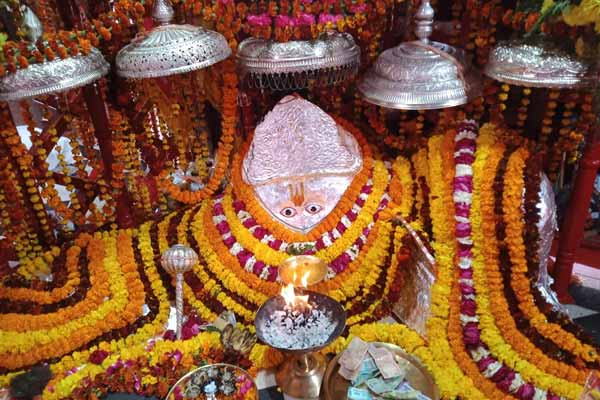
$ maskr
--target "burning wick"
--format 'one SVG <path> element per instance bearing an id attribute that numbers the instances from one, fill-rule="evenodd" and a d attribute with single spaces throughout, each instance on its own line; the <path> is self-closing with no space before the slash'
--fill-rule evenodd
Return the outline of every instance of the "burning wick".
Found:
<path id="1" fill-rule="evenodd" d="M 274 344 L 281 348 L 296 349 L 308 348 L 320 345 L 328 340 L 329 336 L 333 331 L 337 324 L 331 320 L 331 315 L 318 309 L 315 304 L 310 304 L 308 295 L 296 295 L 294 285 L 290 283 L 282 288 L 281 295 L 285 302 L 283 309 L 275 311 L 267 323 L 268 330 L 266 335 L 270 343 Z M 306 287 L 310 271 L 306 271 L 301 278 L 302 287 Z M 296 282 L 297 275 L 294 271 L 293 282 Z"/>
<path id="2" fill-rule="evenodd" d="M 286 304 L 286 309 L 293 311 L 299 310 L 306 311 L 310 311 L 311 307 L 309 303 L 309 296 L 307 295 L 300 296 L 300 295 L 296 296 L 294 285 L 291 283 L 282 288 L 281 295 L 284 299 Z M 308 271 L 303 274 L 301 280 L 301 284 L 303 288 L 307 288 L 307 283 L 310 272 Z M 294 270 L 292 282 L 296 282 L 297 276 Z"/>

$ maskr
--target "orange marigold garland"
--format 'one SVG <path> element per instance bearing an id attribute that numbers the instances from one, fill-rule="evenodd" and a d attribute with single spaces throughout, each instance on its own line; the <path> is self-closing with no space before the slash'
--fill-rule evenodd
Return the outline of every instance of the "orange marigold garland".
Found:
<path id="1" fill-rule="evenodd" d="M 235 62 L 232 60 L 225 60 L 219 66 L 223 72 L 223 105 L 221 127 L 221 136 L 215 157 L 216 163 L 213 173 L 206 184 L 201 190 L 194 192 L 182 189 L 178 186 L 172 183 L 169 176 L 171 172 L 167 169 L 163 170 L 158 178 L 159 185 L 169 196 L 178 201 L 187 204 L 195 204 L 212 196 L 222 184 L 229 166 L 230 155 L 234 145 L 234 140 L 238 125 L 237 88 L 237 76 L 235 70 Z"/>

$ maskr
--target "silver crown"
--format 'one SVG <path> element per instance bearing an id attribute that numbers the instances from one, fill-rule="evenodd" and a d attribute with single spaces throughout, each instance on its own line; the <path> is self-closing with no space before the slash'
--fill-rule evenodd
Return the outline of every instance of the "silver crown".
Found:
<path id="1" fill-rule="evenodd" d="M 290 90 L 301 89 L 308 86 L 313 81 L 319 85 L 328 85 L 340 83 L 355 75 L 360 64 L 360 50 L 351 35 L 347 33 L 329 32 L 316 40 L 306 41 L 292 41 L 280 43 L 261 39 L 249 38 L 241 42 L 238 48 L 237 58 L 241 75 L 247 82 L 250 87 L 265 88 L 276 90 Z"/>
<path id="2" fill-rule="evenodd" d="M 380 106 L 395 109 L 415 110 L 436 109 L 462 105 L 481 94 L 481 75 L 469 65 L 464 51 L 445 44 L 430 41 L 429 37 L 432 31 L 434 13 L 429 1 L 423 1 L 417 13 L 416 35 L 420 40 L 402 43 L 396 47 L 385 51 L 380 55 L 374 65 L 366 74 L 358 86 L 359 91 L 366 100 Z"/>
<path id="3" fill-rule="evenodd" d="M 522 86 L 561 89 L 562 88 L 583 88 L 593 86 L 598 77 L 590 64 L 577 59 L 573 56 L 559 49 L 551 43 L 547 41 L 529 39 L 508 41 L 499 43 L 490 53 L 489 59 L 485 69 L 485 74 L 498 81 Z"/>
<path id="4" fill-rule="evenodd" d="M 159 77 L 184 73 L 208 67 L 229 57 L 231 53 L 229 46 L 223 35 L 197 26 L 172 24 L 170 22 L 173 16 L 173 10 L 168 0 L 158 0 L 154 2 L 153 17 L 160 25 L 149 32 L 141 35 L 134 39 L 131 43 L 120 50 L 116 57 L 117 74 L 126 78 L 138 79 Z"/>
<path id="5" fill-rule="evenodd" d="M 15 73 L 9 74 L 0 79 L 0 101 L 16 101 L 46 94 L 61 92 L 83 86 L 99 79 L 108 73 L 110 67 L 98 49 L 92 48 L 90 53 L 86 55 L 79 55 L 63 59 L 56 59 L 52 61 L 36 64 L 31 64 L 27 69 L 19 69 Z"/>

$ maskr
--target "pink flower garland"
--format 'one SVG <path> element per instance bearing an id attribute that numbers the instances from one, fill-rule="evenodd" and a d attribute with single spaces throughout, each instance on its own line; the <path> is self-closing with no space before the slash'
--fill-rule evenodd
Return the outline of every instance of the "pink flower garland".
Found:
<path id="1" fill-rule="evenodd" d="M 461 296 L 460 315 L 461 324 L 463 328 L 463 340 L 469 353 L 478 366 L 483 375 L 494 382 L 498 388 L 523 400 L 540 399 L 557 400 L 559 397 L 524 381 L 521 375 L 498 360 L 490 353 L 486 344 L 482 342 L 477 313 L 476 292 L 473 282 L 473 273 L 472 264 L 473 260 L 470 213 L 471 209 L 473 188 L 473 174 L 472 165 L 475 160 L 476 139 L 478 127 L 475 122 L 469 120 L 462 123 L 455 138 L 455 177 L 453 183 L 453 196 L 456 223 L 455 230 L 459 252 L 458 264 L 460 269 L 459 284 Z"/>

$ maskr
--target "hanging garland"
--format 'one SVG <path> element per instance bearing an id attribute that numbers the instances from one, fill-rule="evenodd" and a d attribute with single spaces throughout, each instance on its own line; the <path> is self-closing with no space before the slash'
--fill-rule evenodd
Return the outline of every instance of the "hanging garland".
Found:
<path id="1" fill-rule="evenodd" d="M 194 192 L 182 189 L 178 186 L 172 183 L 170 175 L 172 171 L 168 169 L 164 169 L 158 177 L 158 184 L 160 188 L 172 198 L 184 204 L 196 204 L 207 198 L 211 197 L 223 182 L 229 166 L 230 155 L 234 145 L 234 138 L 236 134 L 238 123 L 238 113 L 237 100 L 238 94 L 235 64 L 234 60 L 225 60 L 214 68 L 220 68 L 223 79 L 223 103 L 221 119 L 221 136 L 215 157 L 216 163 L 213 173 L 204 187 L 200 190 Z"/>

